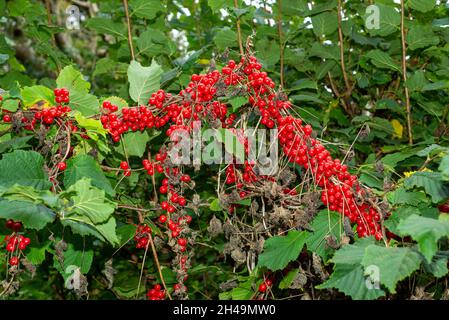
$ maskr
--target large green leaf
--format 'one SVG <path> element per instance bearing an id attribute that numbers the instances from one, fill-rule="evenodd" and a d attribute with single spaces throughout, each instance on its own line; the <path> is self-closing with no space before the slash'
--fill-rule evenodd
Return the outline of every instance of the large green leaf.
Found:
<path id="1" fill-rule="evenodd" d="M 55 101 L 54 100 L 55 97 L 53 91 L 46 87 L 41 85 L 36 85 L 38 86 L 25 87 L 21 90 L 21 94 L 23 103 L 25 107 L 31 106 L 40 101 L 44 101 L 48 103 L 50 105 L 54 105 Z"/>
<path id="2" fill-rule="evenodd" d="M 54 221 L 56 215 L 52 210 L 47 207 L 43 205 L 39 205 L 32 202 L 26 201 L 11 201 L 0 198 L 0 218 L 7 219 L 11 219 L 22 222 L 24 227 L 26 228 L 39 230 L 44 228 L 47 224 Z"/>
<path id="3" fill-rule="evenodd" d="M 413 9 L 417 10 L 421 12 L 427 12 L 431 10 L 435 7 L 436 3 L 436 1 L 434 0 L 408 0 L 408 5 Z"/>
<path id="4" fill-rule="evenodd" d="M 407 38 L 406 38 L 408 46 L 411 50 L 428 47 L 428 46 L 437 45 L 439 42 L 439 37 L 433 33 L 430 27 L 425 27 L 418 25 L 413 25 L 410 29 L 407 34 Z"/>
<path id="5" fill-rule="evenodd" d="M 109 18 L 103 17 L 94 17 L 89 19 L 87 23 L 87 27 L 92 29 L 101 34 L 109 34 L 115 36 L 119 39 L 123 40 L 126 39 L 126 27 L 124 23 L 114 22 Z"/>
<path id="6" fill-rule="evenodd" d="M 320 37 L 324 35 L 329 35 L 333 33 L 337 30 L 338 27 L 337 14 L 332 12 L 323 12 L 323 13 L 316 15 L 311 18 L 313 27 L 313 32 L 314 32 L 316 36 Z"/>
<path id="7" fill-rule="evenodd" d="M 399 63 L 394 61 L 388 54 L 378 49 L 377 49 L 369 51 L 366 55 L 366 57 L 368 57 L 376 67 L 383 69 L 389 69 L 395 71 L 401 72 L 401 68 Z"/>
<path id="8" fill-rule="evenodd" d="M 65 214 L 69 216 L 72 212 L 78 215 L 87 217 L 93 224 L 99 224 L 107 221 L 115 209 L 115 205 L 105 198 L 105 192 L 91 185 L 90 179 L 86 178 L 82 178 L 74 183 L 67 191 L 68 195 L 74 192 L 77 194 L 71 196 L 70 198 L 73 203 L 67 208 L 68 212 Z"/>
<path id="9" fill-rule="evenodd" d="M 325 210 L 321 210 L 314 219 L 311 225 L 313 232 L 309 234 L 306 240 L 307 249 L 310 251 L 315 252 L 326 262 L 330 255 L 334 250 L 327 245 L 326 237 L 331 237 L 339 244 L 341 236 L 344 232 L 341 219 L 341 215 L 336 212 Z"/>
<path id="10" fill-rule="evenodd" d="M 364 274 L 364 269 L 361 262 L 365 254 L 366 248 L 374 243 L 373 238 L 367 238 L 356 241 L 358 242 L 351 245 L 346 245 L 337 251 L 331 261 L 335 264 L 333 273 L 327 281 L 316 287 L 319 289 L 327 289 L 334 288 L 357 300 L 373 300 L 385 295 L 385 292 L 379 288 L 371 287 L 367 286 L 367 280 Z"/>
<path id="11" fill-rule="evenodd" d="M 396 283 L 404 279 L 409 276 L 420 267 L 421 261 L 419 254 L 411 249 L 403 247 L 383 247 L 375 245 L 371 245 L 366 248 L 364 257 L 361 262 L 365 269 L 371 266 L 378 268 L 380 283 L 386 286 L 391 293 L 396 293 Z"/>
<path id="12" fill-rule="evenodd" d="M 236 32 L 227 27 L 223 27 L 225 28 L 219 30 L 216 34 L 214 38 L 214 42 L 216 45 L 218 49 L 223 50 L 229 47 L 234 47 L 236 44 L 237 35 Z"/>
<path id="13" fill-rule="evenodd" d="M 163 72 L 161 67 L 154 59 L 149 67 L 144 67 L 137 61 L 133 60 L 130 64 L 127 72 L 128 76 L 129 85 L 129 93 L 131 98 L 140 105 L 146 105 L 152 93 L 158 90 L 160 85 L 161 76 Z"/>
<path id="14" fill-rule="evenodd" d="M 398 226 L 398 229 L 402 235 L 409 235 L 417 242 L 421 252 L 430 264 L 438 249 L 438 240 L 444 237 L 449 237 L 449 222 L 420 216 L 413 214 L 406 219 L 401 221 Z"/>
<path id="15" fill-rule="evenodd" d="M 51 184 L 48 180 L 48 177 L 43 168 L 44 163 L 44 159 L 39 153 L 32 151 L 15 150 L 11 153 L 5 154 L 0 162 L 0 186 L 7 188 L 17 184 L 25 186 L 30 186 L 42 190 L 51 188 Z"/>
<path id="16" fill-rule="evenodd" d="M 399 30 L 399 26 L 401 21 L 400 14 L 393 6 L 385 5 L 381 3 L 376 3 L 376 6 L 379 10 L 379 28 L 369 28 L 368 31 L 371 35 L 376 36 L 380 36 L 384 37 L 389 35 Z M 368 17 L 369 16 L 365 16 L 365 22 Z"/>
<path id="17" fill-rule="evenodd" d="M 433 202 L 437 203 L 446 199 L 449 197 L 449 190 L 442 179 L 441 173 L 435 172 L 415 172 L 414 174 L 404 180 L 404 186 L 409 189 L 416 187 L 424 189 L 427 194 L 431 196 Z"/>
<path id="18" fill-rule="evenodd" d="M 72 109 L 81 112 L 84 116 L 88 117 L 99 113 L 100 105 L 98 100 L 95 96 L 90 94 L 77 91 L 72 91 L 70 94 L 70 105 Z"/>
<path id="19" fill-rule="evenodd" d="M 70 65 L 62 69 L 56 81 L 58 88 L 65 88 L 72 92 L 73 90 L 78 91 L 81 93 L 88 93 L 90 88 L 90 83 L 86 81 L 81 73 L 72 66 Z"/>
<path id="20" fill-rule="evenodd" d="M 158 12 L 165 12 L 165 8 L 162 1 L 158 0 L 131 0 L 129 1 L 129 5 L 131 8 L 131 16 L 134 15 L 140 18 L 148 19 L 152 19 L 156 17 Z"/>
<path id="21" fill-rule="evenodd" d="M 127 156 L 133 156 L 142 157 L 147 149 L 146 147 L 148 142 L 160 133 L 154 130 L 155 135 L 151 137 L 147 131 L 143 132 L 129 132 L 123 135 L 123 140 L 121 144 L 116 146 L 116 151 L 124 155 L 123 146 L 124 145 L 126 152 Z"/>
<path id="22" fill-rule="evenodd" d="M 299 255 L 304 245 L 307 238 L 307 233 L 294 230 L 288 232 L 288 236 L 275 236 L 265 241 L 263 253 L 259 257 L 258 266 L 264 266 L 274 271 L 284 269 L 289 262 L 295 260 Z"/>
<path id="23" fill-rule="evenodd" d="M 66 188 L 68 188 L 73 185 L 82 178 L 90 178 L 92 185 L 104 191 L 113 197 L 115 193 L 109 181 L 105 176 L 98 163 L 91 156 L 87 155 L 79 155 L 72 158 L 67 162 L 67 168 L 64 174 L 64 184 Z"/>

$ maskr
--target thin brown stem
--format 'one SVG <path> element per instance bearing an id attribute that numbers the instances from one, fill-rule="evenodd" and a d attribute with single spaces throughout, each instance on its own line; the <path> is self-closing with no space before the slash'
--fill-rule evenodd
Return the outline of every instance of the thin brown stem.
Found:
<path id="1" fill-rule="evenodd" d="M 278 10 L 277 23 L 279 40 L 280 52 L 280 80 L 281 88 L 284 88 L 284 46 L 283 42 L 282 21 L 282 0 L 277 0 L 278 6 Z"/>
<path id="2" fill-rule="evenodd" d="M 237 16 L 236 24 L 237 30 L 238 44 L 239 42 L 240 55 L 243 56 L 244 54 L 242 39 L 240 23 L 240 18 L 241 17 Z M 235 9 L 238 9 L 238 4 L 237 0 L 234 0 L 234 5 Z"/>
<path id="3" fill-rule="evenodd" d="M 409 144 L 412 145 L 413 143 L 412 129 L 411 110 L 410 98 L 408 89 L 406 85 L 407 77 L 406 53 L 407 49 L 406 44 L 405 16 L 405 11 L 404 0 L 401 0 L 401 32 L 402 54 L 402 69 L 404 85 L 404 89 L 406 101 L 407 123 L 408 134 L 409 140 Z"/>
<path id="4" fill-rule="evenodd" d="M 151 233 L 149 235 L 149 240 L 153 254 L 154 260 L 156 264 L 161 281 L 166 292 L 170 300 L 173 300 L 169 292 L 165 283 L 164 279 L 159 262 L 156 250 Z"/>
<path id="5" fill-rule="evenodd" d="M 134 50 L 133 48 L 132 37 L 131 24 L 129 16 L 128 6 L 128 2 L 127 0 L 123 0 L 123 4 L 125 12 L 125 16 L 127 25 L 128 37 L 128 42 L 131 54 L 132 61 L 133 60 L 135 60 Z"/>
<path id="6" fill-rule="evenodd" d="M 348 78 L 345 65 L 344 46 L 343 38 L 342 25 L 342 18 L 341 14 L 342 10 L 342 4 L 341 0 L 339 0 L 337 9 L 338 27 L 339 46 L 340 50 L 340 60 L 343 77 L 345 83 L 346 89 L 346 91 L 344 95 L 346 97 L 350 96 L 352 89 L 350 84 Z"/>

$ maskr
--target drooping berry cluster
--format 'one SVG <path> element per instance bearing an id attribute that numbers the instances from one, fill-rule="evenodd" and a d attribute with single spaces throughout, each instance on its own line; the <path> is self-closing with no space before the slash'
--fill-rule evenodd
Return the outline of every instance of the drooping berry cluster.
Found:
<path id="1" fill-rule="evenodd" d="M 9 264 L 12 266 L 18 265 L 20 256 L 22 251 L 26 250 L 27 247 L 31 242 L 29 238 L 23 236 L 18 234 L 22 228 L 21 222 L 16 222 L 10 219 L 6 223 L 7 228 L 14 232 L 10 235 L 6 235 L 4 239 L 4 243 L 6 243 L 6 251 L 10 253 L 11 255 L 9 259 Z"/>

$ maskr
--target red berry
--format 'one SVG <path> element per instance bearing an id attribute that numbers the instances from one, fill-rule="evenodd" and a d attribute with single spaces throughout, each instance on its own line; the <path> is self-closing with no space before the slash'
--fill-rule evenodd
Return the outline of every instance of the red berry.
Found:
<path id="1" fill-rule="evenodd" d="M 11 257 L 9 261 L 9 264 L 13 266 L 18 265 L 19 262 L 18 257 L 14 256 L 15 257 Z"/>
<path id="2" fill-rule="evenodd" d="M 161 223 L 165 223 L 167 220 L 167 216 L 165 215 L 161 215 L 159 216 L 159 220 Z"/>
<path id="3" fill-rule="evenodd" d="M 263 293 L 266 292 L 267 288 L 267 285 L 264 283 L 263 283 L 259 285 L 259 292 Z"/>
<path id="4" fill-rule="evenodd" d="M 180 246 L 186 246 L 187 244 L 187 240 L 184 238 L 179 238 L 178 241 L 177 241 Z"/>
<path id="5" fill-rule="evenodd" d="M 123 170 L 125 170 L 129 169 L 129 166 L 127 162 L 126 161 L 122 161 L 120 164 L 120 168 Z"/>
<path id="6" fill-rule="evenodd" d="M 185 182 L 186 183 L 190 182 L 191 180 L 189 175 L 184 175 L 181 177 L 181 181 Z"/>
<path id="7" fill-rule="evenodd" d="M 7 123 L 10 123 L 12 120 L 10 116 L 8 115 L 4 115 L 3 117 L 3 121 Z"/>
<path id="8" fill-rule="evenodd" d="M 64 162 L 60 162 L 59 164 L 58 162 L 58 168 L 61 172 L 62 171 L 66 170 L 67 166 L 68 165 Z"/>

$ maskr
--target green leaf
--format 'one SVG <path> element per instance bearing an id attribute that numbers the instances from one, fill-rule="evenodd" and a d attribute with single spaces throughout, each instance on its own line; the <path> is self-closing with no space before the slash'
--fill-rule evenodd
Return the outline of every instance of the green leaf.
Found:
<path id="1" fill-rule="evenodd" d="M 396 153 L 388 154 L 381 159 L 381 161 L 384 165 L 389 167 L 390 169 L 394 169 L 398 163 L 407 159 L 416 154 L 412 152 L 398 152 Z"/>
<path id="2" fill-rule="evenodd" d="M 41 243 L 39 247 L 33 241 L 28 248 L 26 255 L 27 260 L 34 265 L 40 265 L 45 259 L 45 254 L 48 250 L 50 246 L 50 241 L 45 241 L 47 242 Z"/>
<path id="3" fill-rule="evenodd" d="M 430 264 L 428 263 L 426 259 L 423 259 L 424 264 L 424 268 L 426 272 L 431 273 L 437 278 L 440 278 L 448 274 L 449 270 L 448 269 L 448 258 L 444 256 L 445 257 L 435 257 Z"/>
<path id="4" fill-rule="evenodd" d="M 276 41 L 272 40 L 269 40 L 268 38 L 264 38 L 256 42 L 256 44 L 257 56 L 264 65 L 273 66 L 278 63 L 278 62 L 280 58 L 280 50 L 279 45 Z"/>
<path id="5" fill-rule="evenodd" d="M 2 109 L 7 110 L 11 112 L 16 112 L 18 108 L 19 104 L 19 100 L 15 99 L 7 99 L 9 100 L 5 100 L 1 106 Z"/>
<path id="6" fill-rule="evenodd" d="M 132 156 L 142 157 L 147 149 L 147 143 L 156 136 L 150 137 L 147 131 L 142 132 L 129 132 L 123 135 L 123 143 L 125 147 L 127 155 Z M 124 155 L 122 143 L 116 147 L 116 151 Z M 159 132 L 155 132 L 156 134 Z"/>
<path id="7" fill-rule="evenodd" d="M 383 69 L 388 69 L 396 71 L 401 72 L 400 64 L 396 62 L 386 53 L 380 50 L 376 49 L 368 52 L 366 55 L 367 58 L 371 59 L 371 62 L 377 67 Z"/>
<path id="8" fill-rule="evenodd" d="M 279 286 L 280 289 L 288 289 L 298 274 L 299 273 L 299 269 L 297 268 L 288 272 L 288 274 L 280 281 Z"/>
<path id="9" fill-rule="evenodd" d="M 369 28 L 368 31 L 371 35 L 376 36 L 380 36 L 384 37 L 389 35 L 399 30 L 399 26 L 401 21 L 400 13 L 392 6 L 385 5 L 381 3 L 374 4 L 379 8 L 379 28 Z M 364 20 L 365 21 L 370 16 L 365 15 Z"/>
<path id="10" fill-rule="evenodd" d="M 47 224 L 54 221 L 55 217 L 55 213 L 44 205 L 36 205 L 35 203 L 27 201 L 13 201 L 5 200 L 0 198 L 0 218 L 7 219 L 11 219 L 22 222 L 24 227 L 27 228 L 39 230 L 43 229 Z"/>
<path id="11" fill-rule="evenodd" d="M 100 17 L 94 17 L 89 19 L 86 26 L 91 29 L 92 29 L 101 34 L 109 34 L 115 36 L 120 40 L 126 40 L 126 29 L 125 24 L 117 22 L 113 22 L 110 18 Z"/>
<path id="12" fill-rule="evenodd" d="M 367 286 L 367 282 L 361 262 L 365 254 L 365 249 L 374 243 L 373 238 L 363 238 L 351 245 L 346 245 L 337 251 L 331 261 L 335 264 L 333 273 L 327 281 L 316 287 L 319 289 L 327 289 L 334 288 L 357 300 L 373 300 L 385 295 L 384 291 L 373 287 L 371 288 Z"/>
<path id="13" fill-rule="evenodd" d="M 311 222 L 311 227 L 314 231 L 308 235 L 306 241 L 307 249 L 310 251 L 315 252 L 326 262 L 328 258 L 334 250 L 327 245 L 326 237 L 333 237 L 338 244 L 339 244 L 341 236 L 344 232 L 341 219 L 341 215 L 336 212 L 325 210 L 321 210 L 314 219 L 312 223 Z"/>
<path id="14" fill-rule="evenodd" d="M 413 187 L 423 188 L 427 194 L 431 196 L 432 202 L 437 203 L 446 199 L 449 197 L 449 190 L 442 179 L 441 173 L 435 172 L 415 172 L 414 174 L 404 180 L 404 186 L 408 189 L 415 188 Z"/>
<path id="15" fill-rule="evenodd" d="M 390 203 L 394 206 L 403 204 L 409 205 L 416 206 L 427 201 L 426 195 L 422 192 L 414 191 L 407 191 L 404 187 L 400 187 L 395 190 L 387 194 L 388 199 Z"/>
<path id="16" fill-rule="evenodd" d="M 131 16 L 135 15 L 136 16 L 140 18 L 149 19 L 154 19 L 157 15 L 158 12 L 165 12 L 165 8 L 162 1 L 158 0 L 130 0 L 129 5 L 132 9 Z"/>
<path id="17" fill-rule="evenodd" d="M 30 186 L 42 190 L 51 188 L 51 184 L 48 180 L 48 175 L 43 171 L 44 159 L 40 154 L 34 151 L 15 150 L 11 153 L 5 154 L 0 162 L 0 186 L 7 188 L 17 184 L 24 186 Z"/>
<path id="18" fill-rule="evenodd" d="M 90 178 L 92 185 L 100 189 L 105 191 L 109 195 L 114 197 L 115 193 L 109 181 L 105 176 L 99 165 L 95 159 L 88 155 L 79 155 L 72 158 L 67 162 L 67 168 L 64 174 L 64 186 L 68 188 L 73 185 L 79 180 L 83 178 Z"/>
<path id="19" fill-rule="evenodd" d="M 380 283 L 387 287 L 391 293 L 396 293 L 395 289 L 397 282 L 404 279 L 409 276 L 420 267 L 421 261 L 419 254 L 411 249 L 403 247 L 383 247 L 375 245 L 371 245 L 366 248 L 364 257 L 361 264 L 366 268 L 373 266 L 379 269 Z"/>
<path id="20" fill-rule="evenodd" d="M 45 86 L 37 85 L 38 86 L 25 87 L 21 90 L 21 94 L 23 103 L 25 107 L 27 107 L 33 105 L 38 102 L 43 101 L 47 102 L 50 106 L 55 104 L 54 98 L 55 98 L 53 91 L 46 87 Z"/>
<path id="21" fill-rule="evenodd" d="M 413 25 L 408 32 L 406 39 L 408 47 L 412 50 L 423 48 L 434 45 L 437 45 L 439 42 L 439 37 L 433 33 L 430 26 L 426 27 L 418 25 Z"/>
<path id="22" fill-rule="evenodd" d="M 75 213 L 81 216 L 85 216 L 94 224 L 106 222 L 114 211 L 115 209 L 115 205 L 105 198 L 105 192 L 91 185 L 90 179 L 86 178 L 82 178 L 68 188 L 68 193 L 74 192 L 77 194 L 70 197 L 70 198 L 73 203 L 68 209 L 67 217 L 71 214 Z"/>
<path id="23" fill-rule="evenodd" d="M 402 235 L 409 235 L 416 241 L 421 252 L 427 260 L 430 264 L 438 249 L 438 240 L 444 237 L 449 237 L 449 222 L 424 217 L 413 214 L 406 219 L 401 221 L 398 226 L 398 228 Z"/>
<path id="24" fill-rule="evenodd" d="M 316 36 L 320 37 L 324 35 L 329 35 L 333 33 L 337 30 L 338 26 L 337 14 L 332 12 L 323 12 L 323 13 L 316 15 L 311 18 L 313 27 L 313 32 L 314 32 Z"/>
<path id="25" fill-rule="evenodd" d="M 130 97 L 136 102 L 140 105 L 146 105 L 152 93 L 159 89 L 160 85 L 161 76 L 163 72 L 161 66 L 160 67 L 154 59 L 149 67 L 144 67 L 137 61 L 133 60 L 130 64 L 127 72 L 128 76 L 128 80 L 130 85 L 129 90 Z"/>
<path id="26" fill-rule="evenodd" d="M 243 163 L 245 154 L 244 151 L 244 147 L 237 137 L 231 130 L 223 128 L 221 128 L 217 130 L 217 141 L 224 144 L 225 150 L 230 154 L 234 156 L 238 159 Z"/>
<path id="27" fill-rule="evenodd" d="M 211 211 L 221 211 L 223 210 L 220 204 L 220 203 L 219 199 L 215 199 L 210 203 L 210 207 L 209 207 Z"/>
<path id="28" fill-rule="evenodd" d="M 207 2 L 209 6 L 212 10 L 214 12 L 219 12 L 220 9 L 225 9 L 225 8 L 233 6 L 232 0 L 208 0 Z"/>
<path id="29" fill-rule="evenodd" d="M 71 65 L 69 65 L 62 69 L 56 81 L 58 88 L 64 88 L 68 89 L 70 93 L 74 90 L 83 93 L 88 93 L 90 88 L 90 83 L 85 80 L 82 74 Z"/>
<path id="30" fill-rule="evenodd" d="M 436 1 L 434 0 L 409 0 L 407 4 L 411 7 L 410 8 L 417 10 L 421 12 L 427 12 L 431 10 L 435 7 Z"/>
<path id="31" fill-rule="evenodd" d="M 444 156 L 441 161 L 438 169 L 446 179 L 449 178 L 449 154 L 448 154 Z"/>
<path id="32" fill-rule="evenodd" d="M 72 275 L 70 274 L 74 271 L 69 267 L 74 266 L 79 267 L 82 274 L 87 274 L 91 267 L 93 260 L 93 250 L 84 250 L 80 248 L 76 248 L 72 243 L 69 243 L 66 251 L 64 251 L 64 263 L 63 261 L 64 267 L 63 272 L 67 276 Z"/>
<path id="33" fill-rule="evenodd" d="M 114 70 L 115 66 L 115 61 L 107 57 L 104 58 L 102 58 L 96 61 L 95 66 L 94 72 L 93 72 L 92 76 L 95 77 L 99 75 L 105 74 L 110 72 L 110 71 Z"/>
<path id="34" fill-rule="evenodd" d="M 307 239 L 307 233 L 294 230 L 288 232 L 288 236 L 275 236 L 265 241 L 263 253 L 259 256 L 258 267 L 263 267 L 264 266 L 273 271 L 280 270 L 286 267 L 290 261 L 295 260 L 299 255 Z"/>
<path id="35" fill-rule="evenodd" d="M 90 94 L 76 91 L 72 91 L 70 94 L 70 107 L 74 110 L 81 112 L 81 114 L 87 117 L 98 114 L 100 107 L 98 99 L 94 96 Z"/>
<path id="36" fill-rule="evenodd" d="M 116 233 L 116 221 L 114 217 L 111 217 L 106 223 L 100 224 L 95 225 L 96 228 L 103 237 L 113 245 L 119 244 L 119 240 Z"/>
<path id="37" fill-rule="evenodd" d="M 236 96 L 229 100 L 229 102 L 232 106 L 232 108 L 233 112 L 237 112 L 240 107 L 244 105 L 248 102 L 247 98 L 246 98 L 242 96 Z"/>
<path id="38" fill-rule="evenodd" d="M 232 30 L 228 27 L 223 27 L 225 28 L 220 29 L 215 35 L 213 40 L 219 50 L 223 50 L 229 47 L 234 47 L 236 44 L 237 36 L 236 32 Z"/>

